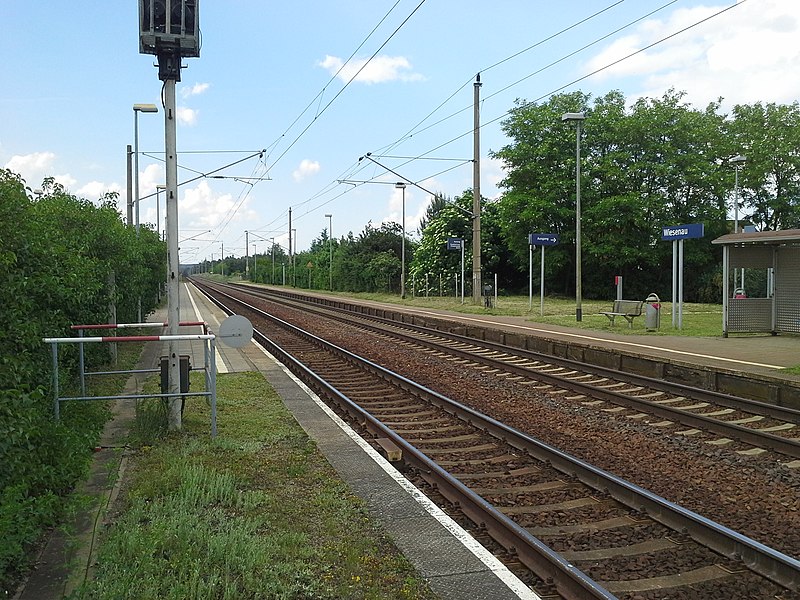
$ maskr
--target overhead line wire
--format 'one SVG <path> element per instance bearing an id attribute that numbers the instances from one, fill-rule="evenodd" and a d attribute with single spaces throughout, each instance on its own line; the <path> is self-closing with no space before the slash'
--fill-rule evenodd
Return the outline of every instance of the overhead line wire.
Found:
<path id="1" fill-rule="evenodd" d="M 630 58 L 648 50 L 662 43 L 741 5 L 748 0 L 738 0 L 737 4 L 732 5 L 662 38 L 627 55 L 590 72 L 569 82 L 517 107 L 508 110 L 499 116 L 480 125 L 481 129 L 504 118 L 514 110 L 532 105 L 543 99 L 612 67 Z M 429 150 L 425 154 L 438 150 L 457 140 L 473 133 L 473 129 L 470 130 L 460 135 Z"/>
<path id="2" fill-rule="evenodd" d="M 311 127 L 316 121 L 350 85 L 370 63 L 377 55 L 412 17 L 427 0 L 421 0 L 413 10 L 370 57 L 335 95 L 304 129 L 300 133 L 292 142 L 274 161 L 267 169 L 268 170 L 275 166 L 301 138 Z"/>
<path id="3" fill-rule="evenodd" d="M 626 0 L 617 0 L 617 1 L 586 17 L 540 40 L 528 47 L 502 59 L 476 72 L 482 73 L 487 72 L 494 68 L 546 43 L 579 26 L 623 3 Z M 472 78 L 470 78 L 405 134 L 400 138 L 388 146 L 385 151 L 388 151 L 403 141 L 415 135 L 417 128 L 439 110 L 462 90 L 472 82 Z M 418 132 L 424 131 L 429 128 L 425 128 Z M 463 111 L 459 111 L 454 114 L 458 114 Z M 678 0 L 673 0 L 672 4 Z M 451 115 L 448 119 L 455 115 Z"/>
<path id="4" fill-rule="evenodd" d="M 483 100 L 487 100 L 536 75 L 570 58 L 594 45 L 603 41 L 625 29 L 648 18 L 658 12 L 677 2 L 679 0 L 671 0 L 650 12 L 598 38 L 546 65 L 518 80 L 485 97 Z M 421 129 L 415 131 L 415 134 L 424 132 L 468 110 L 473 109 L 471 105 L 462 108 Z M 391 148 L 409 138 L 406 136 L 393 143 Z"/>

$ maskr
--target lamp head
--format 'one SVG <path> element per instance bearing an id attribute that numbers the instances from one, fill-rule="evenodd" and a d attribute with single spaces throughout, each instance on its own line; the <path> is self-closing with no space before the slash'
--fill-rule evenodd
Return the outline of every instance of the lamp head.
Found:
<path id="1" fill-rule="evenodd" d="M 133 110 L 136 112 L 153 113 L 157 113 L 159 108 L 154 104 L 144 104 L 138 103 L 133 105 Z"/>
<path id="2" fill-rule="evenodd" d="M 403 182 L 398 182 L 395 184 L 395 188 L 400 189 L 404 189 L 407 187 L 405 183 Z"/>
<path id="3" fill-rule="evenodd" d="M 741 155 L 737 155 L 730 159 L 731 164 L 732 164 L 737 167 L 739 166 L 743 166 L 746 161 L 747 160 L 745 156 Z"/>
<path id="4" fill-rule="evenodd" d="M 562 122 L 574 122 L 572 121 L 579 122 L 585 120 L 586 117 L 584 112 L 570 112 L 562 115 Z"/>

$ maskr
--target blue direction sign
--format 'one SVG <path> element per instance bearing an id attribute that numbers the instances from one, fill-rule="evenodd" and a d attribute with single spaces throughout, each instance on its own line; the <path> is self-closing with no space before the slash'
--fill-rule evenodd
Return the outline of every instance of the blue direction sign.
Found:
<path id="1" fill-rule="evenodd" d="M 447 250 L 462 250 L 463 246 L 464 240 L 460 238 L 451 238 L 453 237 L 447 239 Z"/>
<path id="2" fill-rule="evenodd" d="M 529 245 L 550 246 L 558 244 L 559 240 L 559 236 L 557 234 L 543 233 L 530 233 L 529 236 Z"/>
<path id="3" fill-rule="evenodd" d="M 700 238 L 704 236 L 704 224 L 700 223 L 701 224 L 688 224 L 673 226 L 668 226 L 662 227 L 662 240 L 668 241 L 695 238 Z"/>

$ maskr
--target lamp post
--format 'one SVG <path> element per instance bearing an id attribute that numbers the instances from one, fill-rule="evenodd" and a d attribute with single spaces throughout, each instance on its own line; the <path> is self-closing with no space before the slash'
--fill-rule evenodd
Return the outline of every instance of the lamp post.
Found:
<path id="1" fill-rule="evenodd" d="M 134 163 L 135 175 L 134 182 L 135 188 L 134 192 L 135 212 L 135 226 L 137 234 L 139 233 L 140 224 L 139 215 L 139 174 L 138 157 L 139 153 L 138 140 L 138 115 L 140 112 L 147 113 L 158 113 L 158 108 L 153 104 L 144 104 L 138 103 L 133 105 L 135 129 L 134 152 Z"/>
<path id="2" fill-rule="evenodd" d="M 578 112 L 574 113 L 565 113 L 562 117 L 562 122 L 574 122 L 576 125 L 576 235 L 575 239 L 576 247 L 576 322 L 582 322 L 582 275 L 581 270 L 582 266 L 581 249 L 581 218 L 580 175 L 580 143 L 582 123 L 585 118 L 585 112 Z"/>
<path id="3" fill-rule="evenodd" d="M 739 234 L 739 170 L 745 165 L 747 158 L 742 155 L 735 155 L 730 161 L 735 170 L 735 183 L 734 214 L 734 233 Z M 737 279 L 738 275 L 736 269 L 734 269 L 734 290 L 738 289 Z M 744 288 L 744 271 L 742 268 L 741 283 L 741 288 Z"/>
<path id="4" fill-rule="evenodd" d="M 272 236 L 271 241 L 272 267 L 272 271 L 270 283 L 275 286 L 275 272 L 274 274 L 275 268 L 275 238 Z"/>
<path id="5" fill-rule="evenodd" d="M 253 243 L 252 245 L 254 249 L 254 260 L 253 277 L 253 281 L 257 283 L 257 254 L 256 243 Z"/>
<path id="6" fill-rule="evenodd" d="M 730 161 L 735 170 L 735 190 L 734 213 L 734 233 L 739 233 L 739 221 L 738 217 L 739 201 L 739 172 L 741 167 L 743 167 L 746 162 L 746 157 L 742 155 L 738 155 L 733 157 Z"/>
<path id="7" fill-rule="evenodd" d="M 401 224 L 402 231 L 401 254 L 401 299 L 405 299 L 406 296 L 405 291 L 405 216 L 405 194 L 406 184 L 402 182 L 397 182 L 395 185 L 396 189 L 402 189 L 402 226 Z"/>
<path id="8" fill-rule="evenodd" d="M 332 214 L 325 214 L 325 216 L 329 221 L 328 236 L 329 234 L 329 288 L 332 292 L 333 289 L 332 278 L 332 255 L 333 251 L 332 240 Z"/>

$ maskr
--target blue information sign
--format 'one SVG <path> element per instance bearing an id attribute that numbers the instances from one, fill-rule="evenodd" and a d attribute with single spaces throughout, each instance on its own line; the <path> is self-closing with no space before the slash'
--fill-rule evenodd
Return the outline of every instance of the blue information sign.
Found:
<path id="1" fill-rule="evenodd" d="M 688 224 L 662 227 L 662 240 L 668 241 L 695 238 L 700 238 L 704 236 L 704 224 L 700 223 L 701 224 Z"/>
<path id="2" fill-rule="evenodd" d="M 530 233 L 529 236 L 529 245 L 548 246 L 556 245 L 559 241 L 559 237 L 557 234 L 543 233 Z"/>
<path id="3" fill-rule="evenodd" d="M 451 238 L 453 237 L 447 239 L 447 250 L 462 250 L 463 246 L 464 240 L 459 238 Z"/>

